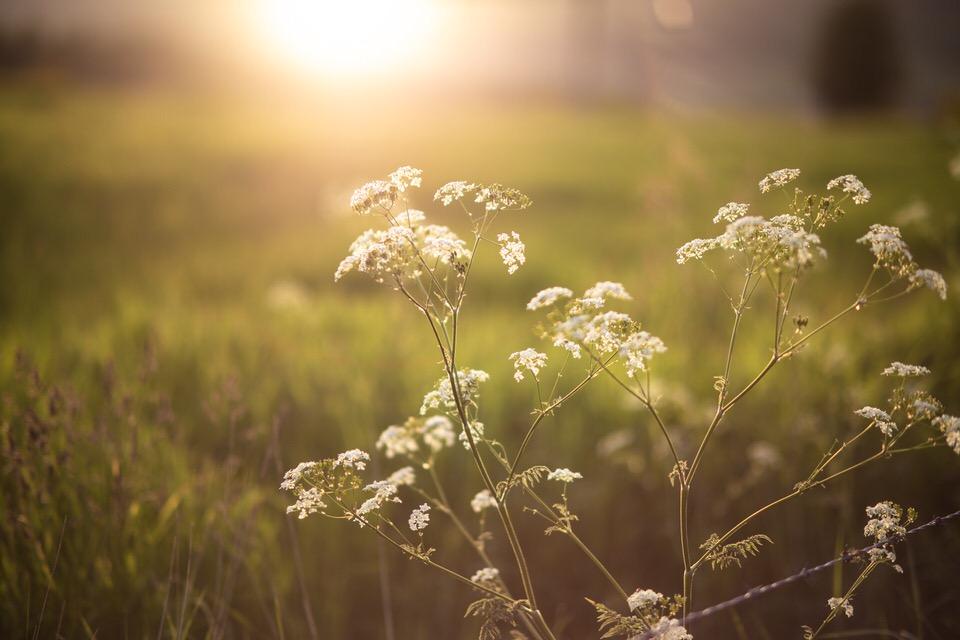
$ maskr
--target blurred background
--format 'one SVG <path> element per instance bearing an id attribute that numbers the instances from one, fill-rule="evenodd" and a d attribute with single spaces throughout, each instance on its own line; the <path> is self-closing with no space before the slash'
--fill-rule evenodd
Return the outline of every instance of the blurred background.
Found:
<path id="1" fill-rule="evenodd" d="M 705 428 L 731 317 L 717 283 L 703 270 L 674 263 L 675 247 L 709 232 L 716 207 L 731 200 L 754 202 L 758 214 L 775 215 L 783 202 L 758 198 L 757 179 L 779 167 L 802 167 L 801 188 L 818 189 L 838 174 L 857 173 L 875 194 L 823 238 L 831 259 L 811 273 L 797 303 L 814 324 L 849 302 L 870 269 L 870 255 L 854 242 L 870 223 L 899 224 L 921 264 L 945 273 L 949 301 L 921 292 L 841 322 L 772 374 L 723 424 L 693 501 L 693 538 L 699 542 L 805 478 L 822 451 L 857 428 L 853 408 L 881 404 L 891 390 L 877 374 L 892 359 L 932 367 L 931 389 L 956 415 L 960 382 L 960 4 L 952 0 L 889 1 L 495 0 L 223 0 L 134 3 L 117 0 L 7 0 L 0 8 L 0 484 L 0 636 L 14 638 L 469 638 L 477 630 L 462 614 L 472 595 L 390 552 L 355 528 L 317 519 L 290 520 L 277 488 L 285 468 L 354 447 L 369 448 L 379 431 L 413 413 L 439 373 L 433 348 L 416 315 L 389 291 L 357 276 L 333 286 L 333 271 L 366 222 L 349 213 L 349 195 L 356 186 L 407 163 L 425 170 L 424 190 L 413 198 L 434 219 L 466 234 L 464 219 L 432 208 L 433 189 L 454 179 L 506 183 L 533 196 L 535 207 L 510 221 L 527 243 L 527 265 L 508 278 L 491 254 L 478 271 L 464 321 L 463 363 L 493 374 L 484 390 L 483 417 L 494 437 L 516 448 L 533 399 L 512 381 L 506 354 L 536 343 L 524 304 L 536 291 L 554 284 L 581 290 L 599 280 L 621 280 L 636 297 L 627 309 L 671 348 L 656 364 L 664 411 L 687 457 Z M 667 453 L 647 416 L 609 384 L 599 382 L 546 425 L 527 460 L 575 469 L 587 477 L 570 492 L 582 535 L 625 586 L 674 593 L 681 589 Z M 917 507 L 923 520 L 960 507 L 960 462 L 954 452 L 937 450 L 889 460 L 774 512 L 756 524 L 776 542 L 740 571 L 698 575 L 696 609 L 862 545 L 863 508 L 885 498 Z M 922 533 L 901 546 L 905 576 L 883 571 L 857 596 L 855 618 L 835 623 L 849 637 L 960 638 L 960 532 L 955 525 Z M 526 518 L 520 526 L 547 615 L 563 638 L 598 637 L 586 596 L 614 604 L 614 594 L 567 542 Z M 856 567 L 840 567 L 693 626 L 697 638 L 789 638 L 823 618 L 826 598 L 852 580 Z M 766 318 L 747 321 L 734 377 L 744 381 L 765 359 Z M 450 527 L 431 526 L 427 538 L 445 560 L 469 575 L 479 567 Z M 439 468 L 464 512 L 479 486 L 458 449 Z M 500 536 L 491 543 L 495 554 L 508 553 Z"/>

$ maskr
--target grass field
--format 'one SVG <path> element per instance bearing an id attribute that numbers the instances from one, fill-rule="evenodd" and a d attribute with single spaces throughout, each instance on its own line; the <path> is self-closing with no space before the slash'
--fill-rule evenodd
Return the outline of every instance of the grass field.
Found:
<path id="1" fill-rule="evenodd" d="M 308 607 L 321 638 L 384 638 L 379 557 L 389 570 L 397 638 L 471 637 L 475 629 L 461 614 L 471 595 L 391 553 L 354 529 L 319 520 L 284 521 L 285 498 L 276 489 L 285 468 L 352 447 L 368 448 L 381 429 L 414 413 L 438 374 L 435 352 L 415 313 L 387 290 L 356 276 L 334 285 L 332 273 L 365 222 L 348 212 L 352 188 L 406 163 L 425 170 L 425 186 L 417 201 L 431 217 L 466 232 L 457 215 L 430 209 L 433 189 L 451 179 L 495 181 L 519 187 L 536 201 L 513 225 L 527 241 L 527 266 L 508 278 L 492 253 L 478 271 L 465 316 L 462 362 L 491 372 L 483 412 L 497 438 L 516 447 L 531 398 L 511 380 L 507 354 L 534 343 L 533 320 L 522 308 L 533 292 L 554 284 L 581 290 L 598 280 L 620 280 L 635 294 L 629 310 L 671 348 L 658 365 L 659 393 L 684 448 L 696 446 L 722 359 L 732 314 L 712 277 L 703 268 L 675 264 L 674 249 L 690 238 L 708 234 L 716 207 L 730 200 L 753 202 L 771 216 L 781 204 L 756 193 L 758 177 L 783 165 L 803 168 L 802 185 L 819 188 L 833 175 L 856 172 L 876 196 L 823 238 L 831 257 L 800 294 L 800 307 L 813 323 L 848 303 L 870 268 L 870 255 L 854 242 L 871 222 L 900 224 L 920 263 L 942 271 L 952 287 L 946 304 L 927 292 L 858 313 L 782 366 L 725 424 L 693 510 L 698 541 L 806 476 L 824 448 L 857 425 L 852 409 L 881 401 L 888 393 L 877 373 L 891 360 L 923 363 L 935 371 L 932 390 L 953 414 L 960 411 L 960 289 L 960 185 L 946 170 L 955 150 L 945 128 L 894 119 L 827 124 L 763 116 L 671 116 L 612 106 L 577 109 L 551 104 L 415 104 L 374 100 L 360 108 L 318 102 L 310 108 L 250 100 L 9 85 L 0 91 L 0 382 L 4 520 L 0 526 L 0 635 L 7 637 L 158 637 L 309 637 Z M 625 583 L 675 593 L 679 576 L 667 459 L 647 417 L 608 384 L 598 384 L 550 423 L 529 455 L 581 471 L 589 479 L 570 495 L 582 517 L 581 532 Z M 829 491 L 816 492 L 759 523 L 776 543 L 742 573 L 704 575 L 695 602 L 706 605 L 861 544 L 862 508 L 886 498 L 917 507 L 923 519 L 958 508 L 960 466 L 954 453 L 939 451 L 880 463 Z M 960 635 L 957 585 L 960 532 L 944 528 L 918 537 L 904 550 L 907 574 L 879 576 L 859 597 L 853 628 L 925 629 L 929 639 Z M 567 638 L 591 637 L 594 616 L 579 594 L 610 598 L 603 581 L 557 537 L 542 539 L 538 522 L 523 521 L 549 615 Z M 703 638 L 799 638 L 799 625 L 820 619 L 837 574 L 813 579 L 703 624 Z M 747 321 L 736 378 L 745 380 L 766 358 L 765 324 Z M 465 455 L 442 468 L 464 507 L 478 487 Z M 758 441 L 774 445 L 780 462 L 758 470 L 743 452 Z M 449 561 L 472 573 L 468 551 L 452 537 L 441 545 Z"/>

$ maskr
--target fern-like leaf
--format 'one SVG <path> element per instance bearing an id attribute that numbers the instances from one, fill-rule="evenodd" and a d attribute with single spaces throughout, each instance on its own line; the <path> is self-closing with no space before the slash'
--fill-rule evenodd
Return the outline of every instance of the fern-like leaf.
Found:
<path id="1" fill-rule="evenodd" d="M 699 547 L 705 551 L 705 559 L 710 560 L 712 570 L 722 570 L 734 565 L 738 567 L 742 566 L 742 560 L 758 555 L 762 546 L 767 543 L 772 544 L 772 540 L 766 534 L 756 534 L 742 540 L 720 546 L 720 540 L 718 534 L 713 534 Z"/>

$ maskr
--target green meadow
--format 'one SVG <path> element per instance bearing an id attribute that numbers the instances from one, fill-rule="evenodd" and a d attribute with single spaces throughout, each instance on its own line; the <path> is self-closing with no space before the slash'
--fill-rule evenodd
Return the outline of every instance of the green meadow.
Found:
<path id="1" fill-rule="evenodd" d="M 733 314 L 722 292 L 737 276 L 732 265 L 677 265 L 673 252 L 689 239 L 715 233 L 711 217 L 728 200 L 750 202 L 758 215 L 783 213 L 785 197 L 757 193 L 759 177 L 779 167 L 800 167 L 800 187 L 819 190 L 836 174 L 857 173 L 875 196 L 822 235 L 829 259 L 816 267 L 797 294 L 800 311 L 814 326 L 851 302 L 870 269 L 871 255 L 856 241 L 871 223 L 898 224 L 920 264 L 942 271 L 951 288 L 946 303 L 927 291 L 861 310 L 832 327 L 783 364 L 722 423 L 693 501 L 692 534 L 696 544 L 804 479 L 831 443 L 858 430 L 854 408 L 883 403 L 891 389 L 879 373 L 892 360 L 924 364 L 934 371 L 929 383 L 950 414 L 960 412 L 960 184 L 946 168 L 956 152 L 955 131 L 941 124 L 892 119 L 823 123 L 798 117 L 673 115 L 623 106 L 405 101 L 371 97 L 361 108 L 316 101 L 112 91 L 9 83 L 0 91 L 0 501 L 0 636 L 15 638 L 385 638 L 384 600 L 390 600 L 395 638 L 474 638 L 477 625 L 461 616 L 472 594 L 379 545 L 374 536 L 345 523 L 287 516 L 278 484 L 288 467 L 355 447 L 370 450 L 381 429 L 413 415 L 441 372 L 435 347 L 421 317 L 394 292 L 356 273 L 335 284 L 332 276 L 354 237 L 376 221 L 350 212 L 351 190 L 406 163 L 424 169 L 424 189 L 411 197 L 429 218 L 467 235 L 463 215 L 434 206 L 432 191 L 451 179 L 499 182 L 524 190 L 536 204 L 500 224 L 519 231 L 527 246 L 527 265 L 508 277 L 493 248 L 481 256 L 464 311 L 460 362 L 492 374 L 483 391 L 482 415 L 491 436 L 516 448 L 534 400 L 530 387 L 515 384 L 507 354 L 539 343 L 526 302 L 536 291 L 556 284 L 580 291 L 599 280 L 622 281 L 635 298 L 624 307 L 669 346 L 654 368 L 655 394 L 688 457 L 710 419 L 713 376 L 720 374 Z M 602 379 L 544 425 L 526 459 L 581 471 L 586 479 L 570 489 L 580 533 L 624 584 L 676 594 L 680 575 L 669 458 L 648 415 Z M 956 508 L 960 495 L 960 458 L 939 448 L 883 461 L 764 517 L 755 526 L 775 541 L 743 570 L 699 575 L 694 610 L 862 545 L 863 507 L 887 498 L 918 509 L 922 521 Z M 900 557 L 907 573 L 881 572 L 858 597 L 858 628 L 912 630 L 928 625 L 932 639 L 960 634 L 956 582 L 960 528 L 945 526 L 911 538 Z M 566 638 L 595 637 L 594 612 L 580 595 L 611 601 L 609 586 L 561 535 L 544 537 L 539 520 L 521 514 L 519 529 L 529 551 L 544 612 Z M 844 565 L 702 623 L 699 638 L 799 638 L 799 626 L 823 619 L 826 597 L 857 568 Z M 745 322 L 732 379 L 747 382 L 767 359 L 773 298 L 762 290 Z M 480 484 L 467 452 L 455 447 L 438 468 L 465 515 Z M 443 559 L 469 575 L 479 567 L 450 526 L 431 529 Z M 501 535 L 490 543 L 493 554 L 510 554 Z M 383 476 L 397 464 L 381 458 L 372 471 Z"/>

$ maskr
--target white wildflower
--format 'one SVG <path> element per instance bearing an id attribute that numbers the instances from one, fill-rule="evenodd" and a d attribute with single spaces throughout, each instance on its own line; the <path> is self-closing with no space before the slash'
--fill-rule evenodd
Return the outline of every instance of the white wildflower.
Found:
<path id="1" fill-rule="evenodd" d="M 418 226 L 425 221 L 426 217 L 423 211 L 415 209 L 408 209 L 397 214 L 394 218 L 397 224 L 408 227 L 413 227 Z"/>
<path id="2" fill-rule="evenodd" d="M 416 478 L 415 472 L 412 466 L 405 466 L 393 472 L 387 479 L 388 482 L 397 486 L 409 486 L 415 484 Z"/>
<path id="3" fill-rule="evenodd" d="M 476 184 L 463 181 L 455 181 L 447 183 L 439 188 L 434 195 L 434 200 L 442 202 L 443 206 L 448 206 L 454 202 L 463 199 L 465 195 L 473 191 L 477 188 Z"/>
<path id="4" fill-rule="evenodd" d="M 554 286 L 542 290 L 535 295 L 528 303 L 526 308 L 531 311 L 536 310 L 553 305 L 561 298 L 568 298 L 573 296 L 573 292 L 569 289 L 564 287 Z"/>
<path id="5" fill-rule="evenodd" d="M 856 241 L 861 244 L 868 245 L 876 260 L 877 265 L 888 269 L 898 276 L 909 275 L 917 269 L 909 248 L 903 239 L 899 227 L 877 224 L 872 224 L 865 235 Z"/>
<path id="6" fill-rule="evenodd" d="M 910 275 L 909 279 L 911 288 L 927 287 L 936 293 L 942 301 L 947 299 L 947 287 L 945 279 L 939 272 L 929 269 L 918 269 Z"/>
<path id="7" fill-rule="evenodd" d="M 429 417 L 425 420 L 421 431 L 424 442 L 432 451 L 436 452 L 445 448 L 452 446 L 456 437 L 455 431 L 452 422 L 445 416 L 438 415 Z"/>
<path id="8" fill-rule="evenodd" d="M 602 281 L 598 283 L 586 290 L 583 297 L 591 299 L 604 299 L 611 298 L 625 300 L 633 299 L 620 282 Z"/>
<path id="9" fill-rule="evenodd" d="M 761 193 L 766 193 L 776 187 L 781 187 L 797 179 L 801 173 L 799 169 L 784 168 L 772 172 L 766 175 L 758 184 Z"/>
<path id="10" fill-rule="evenodd" d="M 633 332 L 637 325 L 627 314 L 612 311 L 608 311 L 593 318 L 586 323 L 582 341 L 589 346 L 593 347 L 602 354 L 609 353 L 619 350 L 625 339 Z"/>
<path id="11" fill-rule="evenodd" d="M 931 419 L 938 415 L 942 410 L 942 404 L 930 394 L 923 392 L 919 392 L 911 404 L 911 412 L 916 418 L 923 419 Z"/>
<path id="12" fill-rule="evenodd" d="M 662 594 L 649 589 L 637 589 L 634 593 L 629 596 L 627 602 L 631 611 L 642 609 L 655 605 L 663 598 Z"/>
<path id="13" fill-rule="evenodd" d="M 832 190 L 836 188 L 841 188 L 844 193 L 852 194 L 852 199 L 855 204 L 860 205 L 864 204 L 870 200 L 872 194 L 864 185 L 860 179 L 850 173 L 833 179 L 828 182 L 827 189 Z"/>
<path id="14" fill-rule="evenodd" d="M 569 352 L 574 359 L 579 359 L 581 356 L 581 349 L 580 345 L 562 336 L 557 336 L 554 340 L 553 345 L 556 347 L 561 348 Z"/>
<path id="15" fill-rule="evenodd" d="M 484 204 L 487 212 L 510 210 L 522 210 L 527 208 L 532 205 L 532 201 L 525 195 L 516 189 L 503 186 L 499 184 L 493 184 L 480 187 L 476 190 L 475 202 Z"/>
<path id="16" fill-rule="evenodd" d="M 518 233 L 514 231 L 509 234 L 505 233 L 498 234 L 497 240 L 500 245 L 499 253 L 504 264 L 507 268 L 508 274 L 514 274 L 525 262 L 525 246 Z"/>
<path id="17" fill-rule="evenodd" d="M 456 403 L 449 377 L 445 376 L 438 381 L 432 391 L 425 395 L 420 411 L 420 415 L 425 415 L 430 408 L 439 408 L 452 411 L 456 409 Z M 490 375 L 481 370 L 469 369 L 461 369 L 456 373 L 462 401 L 467 404 L 475 403 L 479 393 L 479 384 L 488 380 Z"/>
<path id="18" fill-rule="evenodd" d="M 455 430 L 451 421 L 446 416 L 436 415 L 428 418 L 424 421 L 421 432 L 424 442 L 432 451 L 436 452 L 453 445 L 456 437 Z"/>
<path id="19" fill-rule="evenodd" d="M 650 628 L 650 636 L 651 640 L 693 640 L 693 636 L 684 628 L 678 620 L 665 617 L 661 617 L 660 621 L 655 625 Z"/>
<path id="20" fill-rule="evenodd" d="M 398 491 L 398 485 L 385 480 L 381 480 L 368 485 L 362 490 L 375 493 L 372 497 L 364 501 L 355 511 L 358 524 L 362 527 L 364 523 L 360 518 L 365 518 L 369 514 L 378 510 L 387 502 L 392 502 L 399 503 L 402 501 L 396 495 Z"/>
<path id="21" fill-rule="evenodd" d="M 684 264 L 692 260 L 701 260 L 705 254 L 719 246 L 717 239 L 705 239 L 697 238 L 686 243 L 676 250 L 676 259 L 678 264 Z"/>
<path id="22" fill-rule="evenodd" d="M 548 473 L 547 480 L 553 480 L 564 483 L 570 483 L 578 479 L 582 479 L 584 477 L 579 472 L 575 472 L 565 468 L 558 468 Z"/>
<path id="23" fill-rule="evenodd" d="M 296 467 L 285 472 L 283 480 L 280 486 L 281 490 L 294 491 L 303 479 L 305 474 L 315 468 L 319 463 L 315 461 L 300 462 Z"/>
<path id="24" fill-rule="evenodd" d="M 370 459 L 369 454 L 359 449 L 352 449 L 338 454 L 333 466 L 354 469 L 361 471 L 365 469 L 366 464 Z"/>
<path id="25" fill-rule="evenodd" d="M 428 526 L 430 519 L 428 512 L 431 508 L 429 504 L 426 503 L 422 504 L 411 512 L 408 522 L 410 529 L 415 532 L 419 532 L 423 530 Z"/>
<path id="26" fill-rule="evenodd" d="M 620 355 L 624 362 L 628 376 L 633 377 L 637 371 L 642 371 L 646 369 L 646 364 L 655 354 L 665 352 L 667 348 L 660 338 L 645 331 L 638 331 L 628 336 L 623 342 L 620 348 Z"/>
<path id="27" fill-rule="evenodd" d="M 885 542 L 893 538 L 900 537 L 906 534 L 906 528 L 900 524 L 904 510 L 898 505 L 889 501 L 882 501 L 871 507 L 866 507 L 866 514 L 869 519 L 864 529 L 864 537 L 873 538 L 878 542 Z"/>
<path id="28" fill-rule="evenodd" d="M 746 215 L 749 208 L 749 204 L 733 202 L 730 202 L 720 207 L 712 222 L 716 224 L 723 222 L 731 222 Z"/>
<path id="29" fill-rule="evenodd" d="M 339 281 L 346 273 L 355 270 L 370 275 L 378 282 L 382 282 L 385 276 L 392 274 L 397 275 L 401 274 L 409 263 L 413 255 L 414 232 L 410 228 L 402 226 L 393 226 L 385 230 L 367 230 L 351 244 L 350 253 L 340 264 L 335 273 L 335 281 Z"/>
<path id="30" fill-rule="evenodd" d="M 910 377 L 916 377 L 928 375 L 932 372 L 928 368 L 918 365 L 905 364 L 901 362 L 895 361 L 890 364 L 881 374 L 885 376 Z"/>
<path id="31" fill-rule="evenodd" d="M 855 411 L 854 414 L 875 422 L 880 431 L 888 437 L 892 437 L 897 428 L 896 424 L 887 412 L 875 407 L 867 406 Z"/>
<path id="32" fill-rule="evenodd" d="M 470 579 L 473 582 L 477 584 L 491 583 L 496 581 L 499 577 L 499 570 L 491 567 L 486 567 L 477 571 Z"/>
<path id="33" fill-rule="evenodd" d="M 480 513 L 486 509 L 491 508 L 497 508 L 498 504 L 497 501 L 488 489 L 483 489 L 474 496 L 470 503 L 472 510 L 476 513 Z"/>
<path id="34" fill-rule="evenodd" d="M 518 383 L 524 379 L 524 371 L 530 372 L 535 379 L 538 379 L 539 372 L 546 366 L 547 360 L 547 355 L 537 351 L 532 348 L 527 348 L 509 355 L 509 360 L 513 362 L 515 370 L 514 378 Z"/>
<path id="35" fill-rule="evenodd" d="M 422 246 L 421 251 L 424 257 L 435 260 L 443 264 L 450 264 L 453 260 L 462 262 L 468 260 L 471 254 L 465 242 L 446 226 L 430 224 L 418 229 L 418 239 Z"/>
<path id="36" fill-rule="evenodd" d="M 827 606 L 833 611 L 835 611 L 842 608 L 843 613 L 849 618 L 853 616 L 854 610 L 852 604 L 850 603 L 850 599 L 846 599 L 841 597 L 830 597 L 827 602 Z"/>
<path id="37" fill-rule="evenodd" d="M 403 192 L 410 187 L 420 187 L 422 183 L 422 170 L 407 166 L 402 166 L 389 175 L 390 182 L 395 186 L 399 192 Z"/>
<path id="38" fill-rule="evenodd" d="M 952 448 L 960 456 L 960 417 L 945 414 L 933 419 L 932 424 L 940 429 L 942 433 L 946 436 L 946 444 Z"/>
<path id="39" fill-rule="evenodd" d="M 351 197 L 350 207 L 359 214 L 364 215 L 368 214 L 376 207 L 381 207 L 388 210 L 392 207 L 396 200 L 398 192 L 398 187 L 395 183 L 382 180 L 375 180 L 367 183 L 358 188 Z"/>
<path id="40" fill-rule="evenodd" d="M 298 519 L 305 519 L 309 515 L 325 509 L 327 505 L 322 500 L 322 494 L 316 487 L 312 487 L 299 493 L 296 503 L 287 507 L 286 513 L 290 513 L 299 512 Z"/>
<path id="41" fill-rule="evenodd" d="M 483 439 L 484 431 L 484 423 L 475 420 L 470 423 L 470 435 L 472 436 L 475 444 Z M 470 450 L 470 442 L 467 435 L 466 430 L 461 430 L 458 438 L 465 449 Z"/>
<path id="42" fill-rule="evenodd" d="M 419 448 L 417 441 L 409 429 L 399 426 L 388 426 L 380 435 L 375 445 L 377 450 L 384 450 L 387 458 L 392 458 L 398 455 L 405 455 L 417 451 Z"/>

